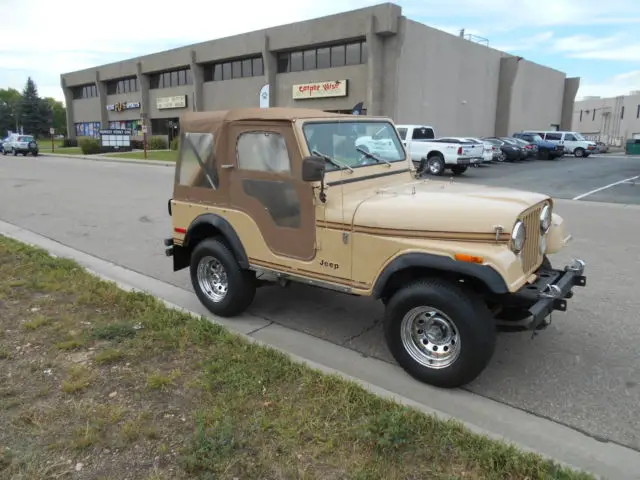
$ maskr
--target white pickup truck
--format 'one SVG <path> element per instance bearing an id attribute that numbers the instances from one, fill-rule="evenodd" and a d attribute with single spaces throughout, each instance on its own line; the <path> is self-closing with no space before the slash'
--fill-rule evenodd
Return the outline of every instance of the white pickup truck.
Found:
<path id="1" fill-rule="evenodd" d="M 459 175 L 465 172 L 469 166 L 483 162 L 483 145 L 470 142 L 466 143 L 458 142 L 454 143 L 445 139 L 436 139 L 434 130 L 431 126 L 417 125 L 395 125 L 414 164 L 418 167 L 422 160 L 426 160 L 426 170 L 433 175 L 442 175 L 446 169 L 451 169 L 454 175 Z"/>

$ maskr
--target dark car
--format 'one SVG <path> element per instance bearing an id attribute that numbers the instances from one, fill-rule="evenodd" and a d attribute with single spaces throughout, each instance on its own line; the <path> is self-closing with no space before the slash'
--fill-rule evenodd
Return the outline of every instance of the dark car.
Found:
<path id="1" fill-rule="evenodd" d="M 509 142 L 497 137 L 486 137 L 482 139 L 490 143 L 499 147 L 504 156 L 506 161 L 513 162 L 525 158 L 526 154 L 522 148 L 514 142 L 509 141 Z"/>
<path id="2" fill-rule="evenodd" d="M 546 141 L 539 135 L 534 133 L 527 133 L 519 132 L 514 134 L 511 136 L 536 144 L 538 148 L 538 153 L 537 157 L 541 159 L 555 159 L 561 157 L 565 151 L 561 145 L 557 145 L 552 142 Z"/>
<path id="3" fill-rule="evenodd" d="M 528 141 L 520 138 L 509 138 L 515 142 L 524 149 L 527 155 L 526 159 L 534 159 L 538 158 L 538 146 L 533 142 Z"/>

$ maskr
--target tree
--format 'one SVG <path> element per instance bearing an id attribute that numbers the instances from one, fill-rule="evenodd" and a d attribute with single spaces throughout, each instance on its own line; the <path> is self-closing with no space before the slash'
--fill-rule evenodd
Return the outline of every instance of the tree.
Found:
<path id="1" fill-rule="evenodd" d="M 19 120 L 19 110 L 22 97 L 19 91 L 12 88 L 0 89 L 0 138 L 4 138 L 8 131 L 17 131 Z"/>
<path id="2" fill-rule="evenodd" d="M 19 118 L 21 124 L 26 134 L 32 134 L 37 137 L 47 133 L 52 121 L 52 112 L 49 103 L 39 97 L 36 85 L 32 79 L 28 77 L 25 87 L 23 91 L 20 105 Z"/>
<path id="3" fill-rule="evenodd" d="M 52 125 L 55 130 L 56 134 L 61 134 L 66 136 L 66 108 L 62 102 L 58 101 L 51 97 L 45 97 L 44 99 L 48 104 L 50 108 L 52 116 Z"/>

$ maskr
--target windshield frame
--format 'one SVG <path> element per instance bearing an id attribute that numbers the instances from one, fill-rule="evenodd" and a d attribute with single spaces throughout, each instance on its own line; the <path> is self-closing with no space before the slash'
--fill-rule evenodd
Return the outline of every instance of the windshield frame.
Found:
<path id="1" fill-rule="evenodd" d="M 576 141 L 587 141 L 587 140 L 581 133 L 577 132 L 571 132 L 574 136 L 576 139 Z"/>
<path id="2" fill-rule="evenodd" d="M 380 157 L 385 160 L 379 163 L 371 158 L 369 163 L 359 164 L 352 164 L 345 159 L 340 157 L 332 157 L 333 152 L 327 152 L 318 150 L 318 152 L 328 156 L 349 167 L 338 167 L 327 162 L 325 169 L 326 173 L 349 171 L 349 169 L 355 170 L 365 167 L 384 166 L 386 167 L 404 164 L 405 168 L 409 168 L 407 160 L 407 152 L 402 140 L 394 123 L 386 119 L 366 119 L 357 117 L 353 119 L 312 119 L 303 121 L 300 126 L 300 130 L 307 150 L 311 153 L 314 149 L 310 143 L 307 128 L 312 125 L 342 124 L 347 126 L 351 124 L 362 125 L 380 124 L 380 127 L 387 126 L 391 134 L 383 139 L 390 139 L 398 152 L 399 158 L 389 158 L 381 155 L 377 152 L 371 149 L 370 153 Z M 360 138 L 368 135 L 361 135 L 356 138 Z"/>

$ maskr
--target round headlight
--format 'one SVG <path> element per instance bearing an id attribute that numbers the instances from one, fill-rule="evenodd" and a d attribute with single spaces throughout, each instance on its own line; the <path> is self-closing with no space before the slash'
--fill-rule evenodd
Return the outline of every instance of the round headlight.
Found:
<path id="1" fill-rule="evenodd" d="M 520 253 L 523 249 L 526 237 L 526 230 L 525 225 L 522 221 L 518 220 L 515 225 L 512 232 L 511 236 L 512 244 L 512 250 L 516 253 Z"/>
<path id="2" fill-rule="evenodd" d="M 546 234 L 551 226 L 552 218 L 552 209 L 550 205 L 546 205 L 542 210 L 540 216 L 540 221 L 541 233 Z"/>

